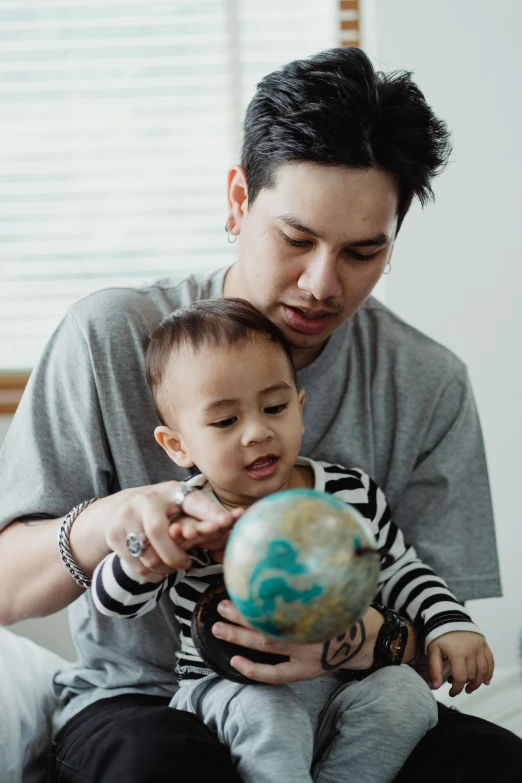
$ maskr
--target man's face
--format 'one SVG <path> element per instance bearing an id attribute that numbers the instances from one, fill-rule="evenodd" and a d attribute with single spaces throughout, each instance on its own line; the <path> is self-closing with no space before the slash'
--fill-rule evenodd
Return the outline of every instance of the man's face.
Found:
<path id="1" fill-rule="evenodd" d="M 288 487 L 291 473 L 299 452 L 303 431 L 302 408 L 304 393 L 297 391 L 289 360 L 282 349 L 265 338 L 258 338 L 238 345 L 202 347 L 195 352 L 189 347 L 172 357 L 166 376 L 163 397 L 168 424 L 179 440 L 180 449 L 177 455 L 171 454 L 175 461 L 187 468 L 194 462 L 211 483 L 220 500 L 228 504 L 247 506 L 256 499 Z"/>
<path id="2" fill-rule="evenodd" d="M 276 174 L 274 187 L 261 190 L 252 206 L 241 198 L 241 186 L 244 170 L 237 166 L 230 185 L 231 229 L 240 233 L 239 261 L 229 272 L 225 284 L 225 295 L 245 298 L 279 326 L 292 346 L 295 364 L 299 369 L 313 360 L 334 330 L 361 307 L 372 291 L 390 258 L 397 226 L 398 188 L 392 175 L 375 168 L 362 170 L 299 163 L 282 166 Z"/>

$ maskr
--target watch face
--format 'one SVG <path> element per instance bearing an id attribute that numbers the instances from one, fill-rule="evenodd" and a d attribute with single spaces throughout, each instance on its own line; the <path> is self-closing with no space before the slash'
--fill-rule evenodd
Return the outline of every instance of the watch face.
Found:
<path id="1" fill-rule="evenodd" d="M 390 642 L 390 651 L 393 662 L 401 663 L 405 650 L 408 637 L 408 632 L 407 627 L 404 626 L 397 629 L 396 637 Z"/>
<path id="2" fill-rule="evenodd" d="M 375 647 L 373 671 L 383 666 L 402 664 L 408 638 L 408 627 L 405 622 L 398 613 L 375 602 L 370 605 L 384 616 L 384 622 L 378 634 Z"/>

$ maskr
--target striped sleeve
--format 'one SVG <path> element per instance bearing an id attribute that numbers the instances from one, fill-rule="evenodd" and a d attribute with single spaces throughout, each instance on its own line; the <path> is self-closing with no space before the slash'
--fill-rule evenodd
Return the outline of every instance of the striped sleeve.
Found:
<path id="1" fill-rule="evenodd" d="M 180 649 L 176 650 L 177 662 L 175 670 L 180 680 L 191 680 L 201 678 L 214 672 L 203 661 L 193 642 L 191 632 L 192 618 L 197 601 L 209 586 L 222 578 L 223 569 L 221 565 L 213 561 L 208 553 L 200 549 L 191 549 L 192 566 L 188 571 L 178 571 L 168 576 L 159 584 L 148 583 L 140 579 L 131 568 L 114 553 L 109 554 L 97 567 L 93 576 L 91 590 L 94 604 L 98 611 L 109 617 L 127 619 L 138 617 L 154 609 L 163 595 L 168 591 L 168 597 L 174 603 L 176 617 L 180 625 Z"/>
<path id="2" fill-rule="evenodd" d="M 440 577 L 418 557 L 414 548 L 405 543 L 402 533 L 392 520 L 390 510 L 383 492 L 368 475 L 358 468 L 346 469 L 339 466 L 322 463 L 326 477 L 325 489 L 356 508 L 369 523 L 381 556 L 381 570 L 379 578 L 379 601 L 412 621 L 423 640 L 425 651 L 430 643 L 443 634 L 453 631 L 468 631 L 484 635 L 465 611 L 463 606 L 451 592 L 444 580 Z"/>
<path id="3" fill-rule="evenodd" d="M 156 606 L 164 592 L 183 576 L 184 572 L 175 572 L 158 584 L 143 581 L 116 553 L 111 553 L 104 558 L 94 571 L 91 590 L 94 604 L 97 609 L 106 616 L 128 619 L 140 616 L 150 611 Z"/>

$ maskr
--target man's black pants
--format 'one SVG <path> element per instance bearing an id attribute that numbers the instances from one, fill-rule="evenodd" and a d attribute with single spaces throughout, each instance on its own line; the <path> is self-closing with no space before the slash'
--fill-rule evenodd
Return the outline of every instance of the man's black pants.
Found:
<path id="1" fill-rule="evenodd" d="M 159 697 L 128 695 L 100 701 L 79 713 L 59 732 L 53 744 L 53 783 L 192 783 L 207 783 L 211 779 L 223 783 L 240 783 L 227 751 L 214 736 L 194 715 L 168 708 L 169 699 Z M 522 740 L 510 732 L 484 720 L 463 714 L 439 705 L 439 721 L 437 726 L 427 734 L 411 755 L 397 778 L 397 783 L 522 783 Z"/>

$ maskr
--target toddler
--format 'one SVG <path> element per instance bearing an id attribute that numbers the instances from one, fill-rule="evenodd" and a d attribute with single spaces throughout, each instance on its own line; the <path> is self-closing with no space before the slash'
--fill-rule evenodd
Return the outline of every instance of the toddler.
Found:
<path id="1" fill-rule="evenodd" d="M 382 556 L 377 601 L 413 622 L 434 672 L 442 668 L 442 660 L 448 660 L 454 676 L 472 681 L 485 657 L 488 663 L 486 681 L 492 676 L 493 658 L 483 636 L 441 578 L 420 560 L 392 521 L 384 494 L 363 471 L 300 457 L 305 391 L 297 388 L 289 346 L 275 325 L 244 300 L 224 299 L 197 302 L 168 316 L 154 332 L 147 350 L 147 374 L 161 425 L 155 429 L 156 440 L 177 465 L 200 471 L 185 484 L 208 493 L 227 510 L 243 509 L 273 492 L 294 488 L 311 488 L 333 494 L 356 507 L 367 518 Z M 436 702 L 425 681 L 407 664 L 384 666 L 359 679 L 350 679 L 340 660 L 321 678 L 320 703 L 306 704 L 307 682 L 296 689 L 288 685 L 240 684 L 221 678 L 202 661 L 191 639 L 191 619 L 198 597 L 222 572 L 223 550 L 230 530 L 212 531 L 203 523 L 187 519 L 171 524 L 170 533 L 177 540 L 194 541 L 191 568 L 166 576 L 158 583 L 145 582 L 113 552 L 96 568 L 92 585 L 94 602 L 100 612 L 112 617 L 132 618 L 153 610 L 164 595 L 174 602 L 181 629 L 176 671 L 180 685 L 170 706 L 196 713 L 229 748 L 242 780 L 254 783 L 341 783 L 345 781 L 380 783 L 393 780 L 415 746 L 437 720 Z M 318 689 L 309 689 L 315 700 Z"/>

